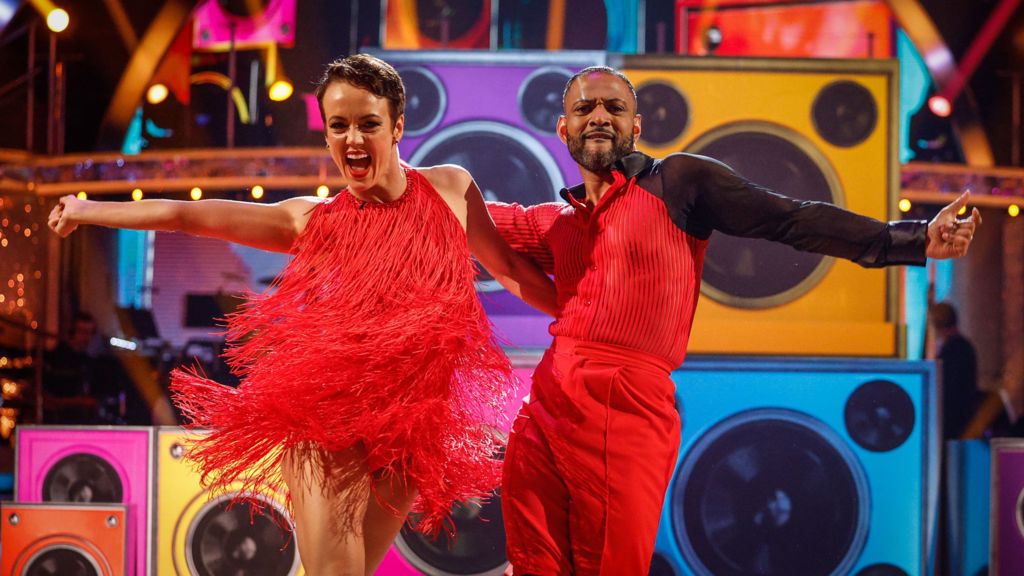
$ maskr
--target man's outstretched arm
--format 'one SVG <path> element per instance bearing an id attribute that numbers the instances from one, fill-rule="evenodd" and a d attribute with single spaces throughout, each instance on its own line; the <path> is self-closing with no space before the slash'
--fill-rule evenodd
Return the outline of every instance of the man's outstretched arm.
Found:
<path id="1" fill-rule="evenodd" d="M 802 201 L 787 197 L 742 178 L 725 165 L 709 158 L 690 155 L 676 155 L 666 159 L 662 174 L 665 191 L 665 200 L 677 224 L 689 233 L 706 238 L 714 229 L 735 236 L 767 239 L 784 243 L 797 249 L 847 259 L 866 267 L 897 265 L 923 265 L 927 258 L 949 258 L 961 256 L 967 252 L 980 218 L 976 210 L 966 219 L 956 219 L 956 213 L 970 198 L 965 195 L 946 207 L 929 223 L 922 221 L 884 222 L 854 213 L 827 203 Z"/>

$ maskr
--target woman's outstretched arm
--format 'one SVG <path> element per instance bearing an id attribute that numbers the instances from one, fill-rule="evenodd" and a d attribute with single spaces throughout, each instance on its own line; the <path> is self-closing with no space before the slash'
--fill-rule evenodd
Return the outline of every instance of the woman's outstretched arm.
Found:
<path id="1" fill-rule="evenodd" d="M 82 200 L 72 196 L 64 196 L 49 214 L 49 226 L 59 235 L 66 237 L 80 225 L 87 224 L 118 228 L 183 232 L 188 234 L 221 239 L 261 249 L 279 252 L 288 252 L 304 228 L 313 209 L 322 199 L 315 197 L 298 197 L 271 204 L 263 204 L 225 200 L 178 201 L 158 199 L 127 202 L 114 202 Z"/>

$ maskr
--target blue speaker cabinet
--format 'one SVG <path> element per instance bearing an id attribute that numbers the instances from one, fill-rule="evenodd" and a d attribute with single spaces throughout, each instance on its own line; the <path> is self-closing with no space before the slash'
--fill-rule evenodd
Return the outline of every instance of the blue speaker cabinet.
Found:
<path id="1" fill-rule="evenodd" d="M 679 461 L 664 504 L 651 575 L 689 576 L 920 576 L 931 570 L 939 469 L 934 366 L 927 362 L 849 359 L 771 360 L 736 360 L 692 359 L 672 375 L 677 384 L 676 402 L 683 418 Z"/>

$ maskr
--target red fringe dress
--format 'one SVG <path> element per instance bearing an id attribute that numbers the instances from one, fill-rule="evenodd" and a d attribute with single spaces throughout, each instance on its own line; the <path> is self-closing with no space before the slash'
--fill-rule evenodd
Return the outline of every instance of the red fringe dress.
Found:
<path id="1" fill-rule="evenodd" d="M 502 428 L 503 406 L 516 386 L 510 363 L 495 341 L 473 285 L 475 273 L 463 228 L 442 198 L 421 174 L 407 167 L 408 190 L 398 199 L 386 204 L 362 203 L 347 192 L 316 206 L 294 250 L 295 256 L 266 293 L 254 297 L 242 310 L 228 318 L 227 337 L 234 344 L 226 358 L 243 383 L 236 388 L 220 385 L 192 371 L 176 371 L 172 381 L 174 399 L 194 427 L 210 429 L 211 434 L 193 444 L 188 454 L 203 471 L 203 480 L 215 493 L 227 491 L 230 483 L 243 482 L 242 498 L 260 505 L 251 495 L 287 494 L 278 468 L 285 449 L 314 444 L 331 452 L 364 443 L 370 469 L 384 475 L 400 462 L 420 495 L 412 510 L 423 513 L 417 529 L 433 534 L 448 516 L 454 502 L 486 496 L 500 483 L 500 462 L 494 458 L 504 441 L 493 432 Z"/>

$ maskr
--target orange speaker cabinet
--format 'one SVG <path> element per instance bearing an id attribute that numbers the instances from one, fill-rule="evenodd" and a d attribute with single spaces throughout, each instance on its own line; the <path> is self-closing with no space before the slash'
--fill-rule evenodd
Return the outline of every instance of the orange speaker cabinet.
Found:
<path id="1" fill-rule="evenodd" d="M 864 215 L 887 221 L 895 212 L 898 173 L 896 137 L 898 68 L 896 62 L 876 60 L 800 60 L 626 56 L 621 67 L 636 87 L 643 124 L 638 149 L 658 157 L 682 151 L 715 157 L 753 181 L 795 198 L 830 202 Z M 899 356 L 901 351 L 896 269 L 866 269 L 850 262 L 797 251 L 784 245 L 762 240 L 738 239 L 714 232 L 706 256 L 699 303 L 689 346 L 690 353 L 790 355 Z"/>
<path id="2" fill-rule="evenodd" d="M 293 533 L 281 526 L 280 519 L 265 515 L 252 515 L 247 504 L 229 505 L 232 493 L 214 497 L 200 485 L 200 475 L 192 463 L 184 458 L 188 440 L 199 434 L 174 427 L 162 427 L 157 430 L 155 445 L 156 485 L 156 511 L 154 524 L 154 566 L 159 576 L 179 576 L 227 574 L 258 574 L 266 576 L 297 576 L 303 574 Z M 266 500 L 267 506 L 288 517 L 281 498 Z"/>
<path id="3" fill-rule="evenodd" d="M 121 505 L 98 505 L 1 503 L 2 526 L 0 533 L 3 545 L 0 573 L 4 576 L 19 576 L 29 574 L 93 574 L 99 576 L 126 576 L 126 518 L 125 507 Z"/>

